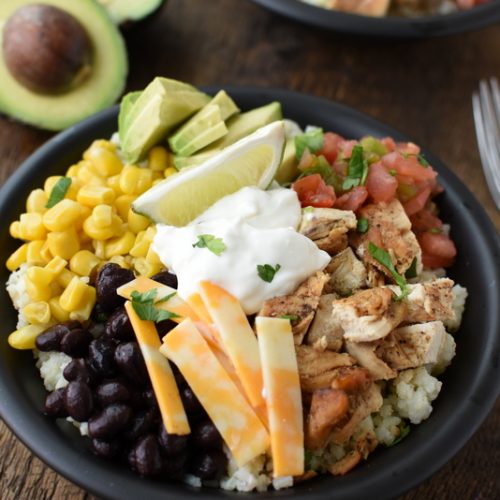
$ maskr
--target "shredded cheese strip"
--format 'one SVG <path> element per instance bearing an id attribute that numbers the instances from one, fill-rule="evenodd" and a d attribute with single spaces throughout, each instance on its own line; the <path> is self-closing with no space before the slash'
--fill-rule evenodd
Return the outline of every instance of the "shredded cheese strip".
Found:
<path id="1" fill-rule="evenodd" d="M 207 310 L 211 316 L 221 338 L 225 351 L 230 359 L 243 386 L 249 400 L 254 407 L 261 407 L 265 405 L 262 393 L 263 386 L 261 366 L 257 339 L 238 300 L 222 288 L 217 285 L 207 281 L 202 281 L 199 285 L 200 293 Z"/>
<path id="2" fill-rule="evenodd" d="M 140 293 L 144 293 L 154 289 L 158 290 L 154 301 L 159 301 L 163 298 L 175 293 L 170 299 L 164 302 L 154 303 L 158 309 L 162 309 L 170 311 L 178 315 L 180 317 L 173 317 L 172 320 L 178 323 L 184 318 L 188 317 L 194 321 L 200 320 L 192 309 L 183 299 L 178 296 L 176 289 L 167 286 L 145 277 L 141 276 L 117 288 L 117 294 L 131 301 L 131 296 L 132 292 L 136 291 Z"/>
<path id="3" fill-rule="evenodd" d="M 290 321 L 285 319 L 266 317 L 256 317 L 256 327 L 263 373 L 269 424 L 274 477 L 299 475 L 304 473 L 304 446 L 302 402 L 298 369 L 292 331 Z"/>
<path id="4" fill-rule="evenodd" d="M 265 452 L 269 446 L 269 434 L 251 407 L 239 391 L 192 321 L 187 318 L 166 335 L 160 351 L 175 363 L 213 422 L 233 455 L 238 465 L 242 466 L 257 456 Z"/>
<path id="5" fill-rule="evenodd" d="M 155 326 L 153 322 L 140 319 L 130 302 L 126 302 L 125 308 L 139 343 L 158 403 L 164 425 L 168 433 L 182 435 L 191 433 L 186 414 L 181 400 L 174 376 L 167 359 L 160 354 L 159 350 L 161 343 Z"/>
<path id="6" fill-rule="evenodd" d="M 200 320 L 209 325 L 213 323 L 212 319 L 204 304 L 200 294 L 195 292 L 185 299 L 187 303 L 198 316 Z"/>

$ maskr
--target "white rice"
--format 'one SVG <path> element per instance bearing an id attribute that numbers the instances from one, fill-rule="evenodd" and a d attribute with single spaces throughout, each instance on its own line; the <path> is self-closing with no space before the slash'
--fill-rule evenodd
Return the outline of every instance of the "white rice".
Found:
<path id="1" fill-rule="evenodd" d="M 31 265 L 24 263 L 15 271 L 11 273 L 6 284 L 6 289 L 10 297 L 15 308 L 18 312 L 18 319 L 16 328 L 21 328 L 29 323 L 22 312 L 22 309 L 31 301 L 26 289 L 25 275 L 27 270 Z"/>

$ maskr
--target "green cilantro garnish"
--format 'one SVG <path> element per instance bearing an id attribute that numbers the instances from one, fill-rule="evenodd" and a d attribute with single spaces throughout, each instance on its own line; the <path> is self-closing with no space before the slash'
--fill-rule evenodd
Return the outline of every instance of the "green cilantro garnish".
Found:
<path id="1" fill-rule="evenodd" d="M 156 288 L 149 291 L 142 293 L 134 290 L 131 294 L 131 302 L 134 310 L 142 320 L 148 320 L 156 322 L 164 321 L 165 320 L 179 317 L 179 315 L 167 310 L 157 308 L 155 304 L 166 301 L 176 293 L 171 294 L 166 298 L 161 299 L 155 303 L 157 292 Z"/>
<path id="2" fill-rule="evenodd" d="M 347 177 L 343 180 L 342 189 L 346 191 L 356 186 L 363 185 L 366 181 L 368 173 L 368 163 L 363 154 L 363 146 L 357 145 L 353 147 L 348 166 Z"/>
<path id="3" fill-rule="evenodd" d="M 396 300 L 402 300 L 408 295 L 409 291 L 407 286 L 406 279 L 397 272 L 388 253 L 388 252 L 369 241 L 368 248 L 369 252 L 371 256 L 381 264 L 388 269 L 393 278 L 400 288 L 402 293 L 396 297 Z"/>
<path id="4" fill-rule="evenodd" d="M 315 155 L 313 165 L 309 167 L 302 170 L 301 173 L 297 179 L 298 179 L 314 174 L 318 173 L 324 179 L 325 183 L 329 184 L 334 174 L 334 172 L 331 166 L 322 155 L 317 158 Z"/>
<path id="5" fill-rule="evenodd" d="M 280 318 L 283 319 L 287 319 L 292 322 L 298 320 L 298 316 L 294 315 L 281 315 Z"/>
<path id="6" fill-rule="evenodd" d="M 162 298 L 157 300 L 155 303 L 159 303 L 166 302 L 171 299 L 171 298 L 177 294 L 177 292 L 173 292 L 169 294 Z"/>
<path id="7" fill-rule="evenodd" d="M 275 275 L 279 270 L 281 267 L 281 265 L 277 263 L 275 267 L 269 264 L 265 264 L 263 265 L 257 265 L 257 271 L 260 278 L 264 281 L 269 282 L 269 283 L 273 281 Z"/>
<path id="8" fill-rule="evenodd" d="M 395 177 L 397 174 L 397 170 L 392 168 L 390 169 L 388 170 L 390 171 L 388 171 L 391 176 Z"/>
<path id="9" fill-rule="evenodd" d="M 442 229 L 435 227 L 429 229 L 429 232 L 433 234 L 440 234 L 442 233 Z"/>
<path id="10" fill-rule="evenodd" d="M 64 199 L 65 196 L 73 180 L 69 177 L 61 177 L 55 184 L 52 189 L 48 200 L 44 208 L 51 208 Z"/>
<path id="11" fill-rule="evenodd" d="M 303 211 L 304 215 L 306 213 L 314 213 L 315 210 L 314 207 L 309 206 L 304 208 L 303 207 Z"/>
<path id="12" fill-rule="evenodd" d="M 357 224 L 356 230 L 360 233 L 365 233 L 368 231 L 369 227 L 369 223 L 368 219 L 362 217 L 358 219 Z"/>
<path id="13" fill-rule="evenodd" d="M 430 166 L 429 162 L 426 159 L 422 154 L 418 154 L 417 157 L 418 162 L 424 167 L 426 168 Z"/>
<path id="14" fill-rule="evenodd" d="M 403 422 L 400 427 L 400 433 L 398 437 L 394 440 L 390 446 L 393 446 L 397 444 L 407 437 L 407 436 L 410 432 L 411 428 L 406 422 Z"/>
<path id="15" fill-rule="evenodd" d="M 417 275 L 417 260 L 415 256 L 410 266 L 405 273 L 405 277 L 408 279 L 411 279 L 416 277 Z"/>
<path id="16" fill-rule="evenodd" d="M 213 253 L 219 257 L 222 253 L 222 252 L 226 250 L 226 246 L 221 238 L 217 238 L 213 235 L 209 234 L 198 235 L 198 241 L 191 246 L 201 248 L 206 248 Z"/>
<path id="17" fill-rule="evenodd" d="M 294 140 L 295 144 L 296 157 L 299 162 L 306 148 L 312 153 L 319 151 L 323 146 L 324 136 L 322 128 L 314 128 L 303 134 L 297 135 Z"/>

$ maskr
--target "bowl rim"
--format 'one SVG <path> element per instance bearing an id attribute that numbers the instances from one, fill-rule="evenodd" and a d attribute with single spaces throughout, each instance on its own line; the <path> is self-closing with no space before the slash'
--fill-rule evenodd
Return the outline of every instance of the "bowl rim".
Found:
<path id="1" fill-rule="evenodd" d="M 384 38 L 418 38 L 447 36 L 471 30 L 476 30 L 491 25 L 500 21 L 500 6 L 496 5 L 496 0 L 476 6 L 472 9 L 443 14 L 415 17 L 390 16 L 380 17 L 374 17 L 334 11 L 306 3 L 299 0 L 250 0 L 255 3 L 274 12 L 312 26 L 341 33 Z"/>
<path id="2" fill-rule="evenodd" d="M 482 423 L 493 406 L 500 390 L 495 381 L 500 377 L 500 336 L 490 335 L 484 349 L 491 363 L 480 365 L 473 385 L 480 397 L 469 397 L 460 404 L 460 416 L 452 414 L 448 427 L 431 441 L 419 445 L 410 458 L 402 454 L 406 442 L 394 448 L 395 456 L 401 455 L 401 460 L 383 470 L 374 478 L 370 473 L 370 463 L 344 477 L 335 478 L 339 499 L 359 499 L 359 491 L 383 491 L 383 496 L 393 497 L 415 486 L 434 473 L 459 451 Z M 93 493 L 110 498 L 126 498 L 124 492 L 145 491 L 151 499 L 164 497 L 171 492 L 179 498 L 190 498 L 196 494 L 209 498 L 219 498 L 221 494 L 232 496 L 235 494 L 216 490 L 198 489 L 172 483 L 165 484 L 143 479 L 138 488 L 138 478 L 115 467 L 102 468 L 103 462 L 92 456 L 88 457 L 65 441 L 47 446 L 50 437 L 36 432 L 36 426 L 26 420 L 26 414 L 37 410 L 8 391 L 3 380 L 0 376 L 0 414 L 7 425 L 30 450 L 60 474 Z M 284 108 L 310 106 L 318 110 L 319 115 L 334 112 L 346 119 L 378 130 L 379 135 L 389 135 L 399 140 L 409 140 L 406 136 L 370 116 L 334 101 L 286 90 L 262 87 L 216 86 L 204 89 L 209 93 L 223 88 L 237 101 L 262 100 L 279 100 Z M 116 119 L 118 107 L 116 106 L 87 119 L 55 136 L 28 158 L 0 189 L 0 212 L 11 192 L 18 191 L 28 177 L 36 176 L 38 164 L 56 151 L 64 150 L 66 143 L 85 133 L 96 133 Z M 453 184 L 452 193 L 461 200 L 479 229 L 479 241 L 493 264 L 492 272 L 497 286 L 487 300 L 498 305 L 499 297 L 500 267 L 497 262 L 500 251 L 500 237 L 480 204 L 452 171 L 425 149 L 427 157 L 449 184 Z M 322 477 L 306 489 L 297 488 L 276 492 L 281 496 L 310 499 L 330 498 L 331 490 L 323 491 L 323 485 L 331 483 L 332 477 Z M 492 325 L 500 332 L 500 311 L 492 310 Z M 355 486 L 350 479 L 355 472 L 357 477 Z M 434 456 L 436 445 L 440 450 L 439 457 Z M 415 460 L 419 463 L 418 467 L 409 467 Z M 0 364 L 0 375 L 5 368 Z"/>

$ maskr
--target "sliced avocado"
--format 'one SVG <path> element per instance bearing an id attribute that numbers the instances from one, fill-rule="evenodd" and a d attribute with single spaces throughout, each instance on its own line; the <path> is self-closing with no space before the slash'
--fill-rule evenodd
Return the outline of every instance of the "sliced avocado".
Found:
<path id="1" fill-rule="evenodd" d="M 293 137 L 289 137 L 286 141 L 282 161 L 275 176 L 275 180 L 280 184 L 286 184 L 291 182 L 299 175 L 298 164 L 295 154 L 295 141 Z"/>
<path id="2" fill-rule="evenodd" d="M 188 167 L 198 165 L 202 163 L 209 158 L 219 151 L 210 151 L 205 153 L 201 153 L 189 156 L 174 156 L 173 159 L 174 166 L 179 170 Z"/>
<path id="3" fill-rule="evenodd" d="M 220 150 L 230 145 L 244 137 L 254 132 L 258 129 L 272 122 L 282 119 L 281 103 L 275 101 L 266 105 L 237 115 L 229 119 L 227 123 L 228 133 L 223 137 L 209 146 L 203 151 L 214 150 Z"/>
<path id="4" fill-rule="evenodd" d="M 222 117 L 220 106 L 213 104 L 208 104 L 184 124 L 167 140 L 172 151 L 180 156 L 189 156 L 220 138 L 224 136 L 227 132 L 227 128 Z"/>
<path id="5" fill-rule="evenodd" d="M 145 18 L 159 8 L 164 2 L 164 0 L 97 0 L 106 10 L 115 24 L 120 25 L 132 21 L 138 21 Z"/>
<path id="6" fill-rule="evenodd" d="M 225 121 L 232 116 L 239 112 L 240 110 L 234 102 L 224 90 L 220 90 L 212 99 L 209 104 L 211 104 L 219 106 L 222 118 Z"/>
<path id="7" fill-rule="evenodd" d="M 141 96 L 142 91 L 134 91 L 126 94 L 121 100 L 119 113 L 118 120 L 118 128 L 120 132 L 126 129 L 128 124 L 128 119 L 130 115 L 130 111 L 137 100 Z M 122 140 L 121 136 L 119 140 Z"/>
<path id="8" fill-rule="evenodd" d="M 129 162 L 135 162 L 143 158 L 149 149 L 163 140 L 169 132 L 210 101 L 210 97 L 189 84 L 157 76 L 141 93 L 128 112 L 119 132 L 123 154 Z"/>
<path id="9" fill-rule="evenodd" d="M 117 100 L 124 88 L 128 67 L 125 45 L 121 35 L 102 6 L 93 0 L 81 0 L 69 2 L 65 0 L 43 0 L 42 6 L 51 6 L 61 10 L 73 17 L 81 25 L 91 44 L 91 62 L 79 71 L 77 81 L 63 91 L 52 93 L 43 93 L 32 90 L 13 76 L 12 68 L 7 65 L 5 50 L 7 43 L 6 26 L 11 16 L 23 8 L 33 7 L 33 0 L 0 0 L 0 39 L 3 48 L 0 52 L 0 111 L 27 123 L 50 130 L 61 130 L 109 106 Z M 31 44 L 34 55 L 41 52 L 36 37 L 23 37 L 21 42 L 25 45 Z M 39 64 L 43 64 L 42 57 Z"/>

